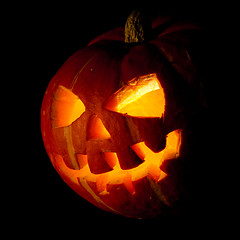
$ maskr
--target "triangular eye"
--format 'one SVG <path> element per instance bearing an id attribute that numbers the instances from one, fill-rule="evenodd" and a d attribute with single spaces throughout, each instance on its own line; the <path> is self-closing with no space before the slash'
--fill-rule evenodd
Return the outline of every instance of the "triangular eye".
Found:
<path id="1" fill-rule="evenodd" d="M 70 90 L 62 86 L 59 86 L 53 97 L 53 102 L 51 108 L 51 115 L 52 127 L 55 128 L 63 127 L 71 125 L 73 121 L 74 121 L 81 116 L 84 111 L 85 113 L 85 107 L 82 101 Z"/>
<path id="2" fill-rule="evenodd" d="M 130 81 L 116 92 L 105 102 L 104 107 L 109 110 L 120 113 L 126 115 L 137 117 L 162 117 L 165 110 L 165 98 L 163 89 L 155 73 L 135 78 Z"/>

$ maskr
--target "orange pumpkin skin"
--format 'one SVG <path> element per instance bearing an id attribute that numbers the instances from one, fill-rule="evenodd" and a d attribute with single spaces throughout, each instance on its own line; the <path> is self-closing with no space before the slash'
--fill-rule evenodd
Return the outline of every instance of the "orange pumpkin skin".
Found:
<path id="1" fill-rule="evenodd" d="M 188 125 L 192 110 L 192 85 L 195 80 L 195 67 L 190 58 L 186 48 L 189 43 L 188 34 L 197 32 L 199 27 L 186 23 L 178 23 L 165 29 L 152 40 L 139 44 L 124 44 L 124 33 L 122 28 L 118 28 L 95 39 L 85 48 L 80 50 L 67 60 L 50 82 L 47 89 L 43 100 L 41 112 L 41 127 L 44 144 L 47 152 L 54 167 L 65 182 L 77 193 L 91 203 L 104 210 L 130 217 L 139 218 L 155 217 L 175 209 L 185 192 L 184 181 L 184 167 L 188 154 Z M 111 108 L 117 91 L 122 88 L 127 89 L 136 78 L 155 77 L 159 82 L 164 92 L 165 106 L 161 117 L 151 117 L 125 115 Z M 64 116 L 64 108 L 69 110 L 81 105 L 83 110 L 76 111 L 79 115 L 72 117 Z M 144 143 L 151 154 L 141 158 L 141 150 L 137 152 L 138 143 Z M 160 28 L 170 19 L 164 18 L 152 22 L 153 30 Z M 156 165 L 150 158 L 156 154 L 163 159 Z M 173 150 L 168 142 L 174 136 Z M 104 129 L 98 132 L 96 128 L 103 125 Z M 151 166 L 146 165 L 149 159 Z"/>

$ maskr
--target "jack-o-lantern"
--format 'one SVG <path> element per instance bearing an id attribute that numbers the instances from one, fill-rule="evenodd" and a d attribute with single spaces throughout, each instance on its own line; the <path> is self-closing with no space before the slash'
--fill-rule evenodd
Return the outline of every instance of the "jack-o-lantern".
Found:
<path id="1" fill-rule="evenodd" d="M 41 128 L 45 147 L 53 165 L 65 182 L 82 197 L 102 209 L 127 216 L 139 218 L 152 217 L 163 213 L 176 204 L 181 197 L 182 192 L 181 167 L 186 151 L 187 142 L 184 131 L 187 127 L 187 120 L 190 95 L 190 84 L 194 79 L 194 68 L 186 48 L 189 41 L 185 32 L 196 31 L 197 27 L 186 22 L 168 24 L 169 18 L 156 19 L 152 24 L 153 32 L 161 29 L 160 33 L 152 38 L 146 39 L 141 28 L 141 16 L 136 12 L 127 19 L 124 42 L 124 28 L 118 28 L 103 35 L 92 41 L 87 48 L 78 51 L 65 63 L 50 82 L 45 94 L 41 111 Z M 167 27 L 162 29 L 167 22 Z"/>

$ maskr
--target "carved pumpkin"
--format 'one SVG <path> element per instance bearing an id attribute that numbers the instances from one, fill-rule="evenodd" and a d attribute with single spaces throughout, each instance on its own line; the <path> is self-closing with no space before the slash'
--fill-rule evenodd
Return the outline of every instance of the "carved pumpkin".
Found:
<path id="1" fill-rule="evenodd" d="M 123 28 L 118 28 L 103 35 L 92 41 L 87 48 L 82 49 L 75 53 L 61 68 L 50 82 L 43 100 L 41 112 L 41 127 L 44 144 L 53 165 L 65 182 L 81 196 L 101 209 L 126 216 L 140 218 L 156 216 L 167 211 L 180 199 L 183 191 L 181 176 L 181 168 L 184 157 L 187 152 L 187 137 L 185 137 L 190 109 L 189 100 L 190 84 L 194 77 L 194 67 L 186 49 L 189 40 L 184 33 L 188 31 L 196 31 L 194 25 L 184 23 L 174 23 L 160 32 L 157 36 L 148 41 L 144 40 L 124 40 L 124 32 Z M 161 28 L 169 19 L 165 18 L 154 21 L 152 25 L 154 31 Z"/>

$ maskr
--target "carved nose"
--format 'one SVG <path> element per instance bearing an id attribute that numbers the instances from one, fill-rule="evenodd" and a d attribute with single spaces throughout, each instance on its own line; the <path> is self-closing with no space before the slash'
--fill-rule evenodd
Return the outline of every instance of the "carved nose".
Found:
<path id="1" fill-rule="evenodd" d="M 92 115 L 89 120 L 88 122 L 87 133 L 87 140 L 96 139 L 109 139 L 111 138 L 110 134 L 107 130 L 99 117 L 96 116 L 98 115 Z"/>

